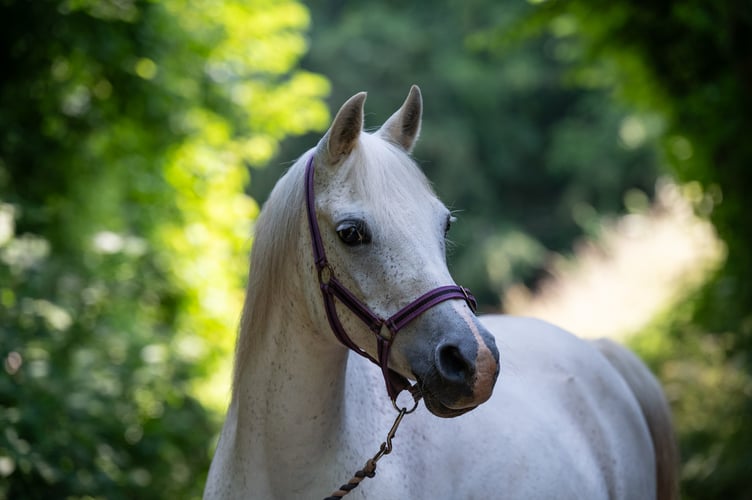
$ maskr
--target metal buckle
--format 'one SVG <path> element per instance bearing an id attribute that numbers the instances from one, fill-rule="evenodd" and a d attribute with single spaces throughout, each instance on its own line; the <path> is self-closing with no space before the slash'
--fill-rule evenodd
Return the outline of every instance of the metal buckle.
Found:
<path id="1" fill-rule="evenodd" d="M 469 298 L 471 297 L 467 294 L 469 290 L 464 287 L 465 286 L 461 286 L 459 287 L 463 294 L 466 302 L 473 313 L 476 313 L 476 306 L 474 305 L 474 301 Z"/>

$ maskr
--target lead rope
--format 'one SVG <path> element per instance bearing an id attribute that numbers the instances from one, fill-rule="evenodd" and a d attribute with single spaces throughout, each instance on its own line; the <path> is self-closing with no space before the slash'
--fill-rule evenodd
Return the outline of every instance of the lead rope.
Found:
<path id="1" fill-rule="evenodd" d="M 420 398 L 420 394 L 417 390 L 416 385 L 408 388 L 415 401 L 415 405 L 409 411 L 407 407 L 399 408 L 394 400 L 392 402 L 398 414 L 391 428 L 388 433 L 385 441 L 381 443 L 379 451 L 371 458 L 366 463 L 363 468 L 357 471 L 349 481 L 341 486 L 324 500 L 338 500 L 349 494 L 355 488 L 366 478 L 372 478 L 375 476 L 377 463 L 382 457 L 391 453 L 393 448 L 392 441 L 401 422 L 404 416 L 415 411 L 418 405 Z"/>

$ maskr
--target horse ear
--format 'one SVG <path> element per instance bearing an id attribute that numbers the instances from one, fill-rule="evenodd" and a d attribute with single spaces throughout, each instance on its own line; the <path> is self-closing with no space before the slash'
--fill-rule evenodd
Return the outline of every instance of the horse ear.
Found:
<path id="1" fill-rule="evenodd" d="M 346 101 L 339 110 L 329 129 L 319 143 L 317 155 L 323 155 L 323 161 L 327 164 L 332 165 L 336 164 L 350 153 L 355 146 L 362 130 L 364 119 L 364 104 L 366 97 L 366 92 L 360 92 Z"/>
<path id="2" fill-rule="evenodd" d="M 383 138 L 401 147 L 407 152 L 411 152 L 419 134 L 421 126 L 422 108 L 422 98 L 420 90 L 417 85 L 413 85 L 403 105 L 384 123 L 379 131 L 379 135 Z"/>

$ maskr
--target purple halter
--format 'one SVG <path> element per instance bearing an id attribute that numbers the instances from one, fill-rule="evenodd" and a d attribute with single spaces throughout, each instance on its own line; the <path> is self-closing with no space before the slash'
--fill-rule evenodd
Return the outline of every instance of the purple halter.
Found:
<path id="1" fill-rule="evenodd" d="M 314 260 L 323 297 L 326 313 L 331 329 L 339 341 L 345 346 L 381 367 L 389 397 L 394 402 L 400 392 L 410 386 L 409 380 L 387 367 L 391 346 L 398 332 L 421 314 L 438 304 L 448 300 L 457 299 L 465 300 L 473 312 L 476 312 L 477 302 L 468 289 L 454 285 L 443 286 L 429 291 L 408 304 L 387 319 L 382 318 L 374 313 L 338 280 L 327 260 L 316 217 L 314 185 L 314 155 L 312 154 L 306 164 L 306 198 L 308 219 L 311 236 Z M 335 299 L 339 300 L 359 318 L 375 334 L 377 345 L 377 360 L 371 356 L 352 341 L 339 320 L 336 309 Z"/>

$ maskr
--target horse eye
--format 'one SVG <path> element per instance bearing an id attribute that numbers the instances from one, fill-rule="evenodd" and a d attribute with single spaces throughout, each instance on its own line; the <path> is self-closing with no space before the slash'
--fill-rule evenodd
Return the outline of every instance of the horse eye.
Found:
<path id="1" fill-rule="evenodd" d="M 365 223 L 361 221 L 347 221 L 340 224 L 337 228 L 337 234 L 342 242 L 349 246 L 356 246 L 370 243 L 371 238 Z"/>
<path id="2" fill-rule="evenodd" d="M 446 223 L 444 232 L 445 236 L 446 236 L 451 228 L 452 224 L 452 223 L 456 221 L 456 217 L 449 215 L 446 220 Z"/>

